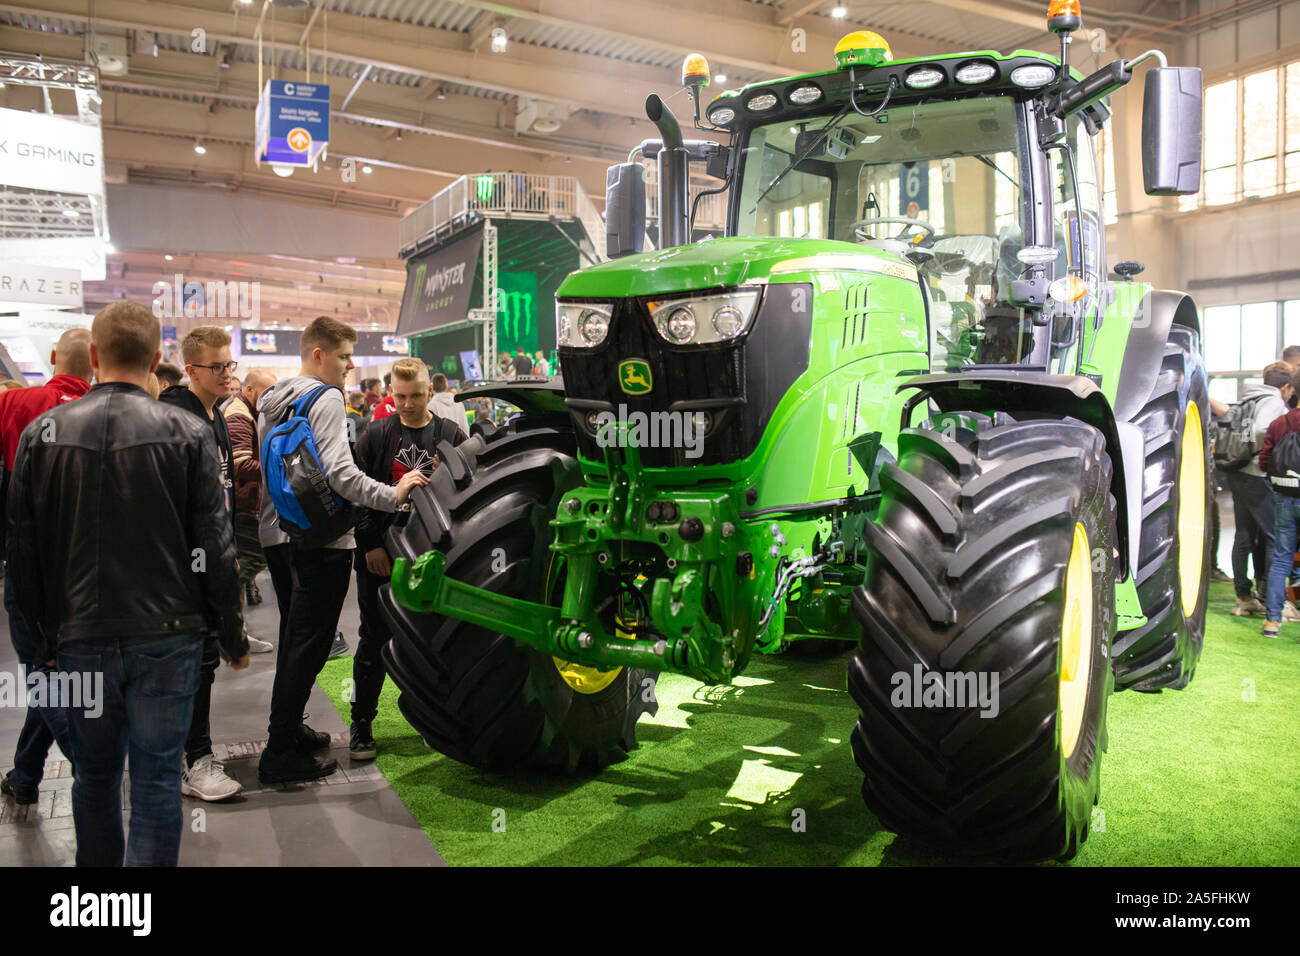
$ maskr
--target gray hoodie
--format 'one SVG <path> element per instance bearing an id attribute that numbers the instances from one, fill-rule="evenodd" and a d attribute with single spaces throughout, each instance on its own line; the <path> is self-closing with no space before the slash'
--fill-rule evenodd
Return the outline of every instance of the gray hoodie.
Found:
<path id="1" fill-rule="evenodd" d="M 1279 389 L 1259 383 L 1246 385 L 1240 398 L 1241 403 L 1256 398 L 1261 399 L 1256 407 L 1254 421 L 1255 447 L 1262 449 L 1266 432 L 1269 426 L 1276 418 L 1287 414 L 1288 408 L 1282 397 Z M 1265 474 L 1259 467 L 1257 454 L 1247 465 L 1239 470 L 1243 474 L 1261 477 Z"/>
<path id="2" fill-rule="evenodd" d="M 357 505 L 389 513 L 397 511 L 397 487 L 370 479 L 355 463 L 349 446 L 347 415 L 342 391 L 332 387 L 319 398 L 307 415 L 330 488 L 341 497 Z M 300 375 L 281 380 L 263 392 L 257 404 L 259 415 L 258 434 L 263 437 L 288 417 L 288 405 L 323 382 L 313 376 Z M 260 543 L 265 547 L 288 543 L 289 537 L 278 527 L 278 517 L 266 488 L 264 471 L 259 530 Z M 351 549 L 356 545 L 350 532 L 325 546 L 336 549 Z"/>
<path id="3" fill-rule="evenodd" d="M 429 408 L 430 412 L 441 418 L 448 419 L 454 424 L 468 437 L 470 433 L 468 417 L 463 405 L 456 401 L 452 393 L 448 392 L 433 393 Z"/>

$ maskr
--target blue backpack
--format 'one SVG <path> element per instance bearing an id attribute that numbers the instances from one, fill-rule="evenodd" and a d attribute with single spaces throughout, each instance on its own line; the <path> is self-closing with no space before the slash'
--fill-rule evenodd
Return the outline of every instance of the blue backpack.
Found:
<path id="1" fill-rule="evenodd" d="M 358 510 L 329 487 L 307 415 L 318 399 L 334 386 L 321 385 L 290 403 L 288 418 L 271 429 L 261 442 L 261 458 L 266 487 L 279 519 L 279 524 L 293 542 L 305 547 L 321 547 L 350 532 L 359 517 Z"/>

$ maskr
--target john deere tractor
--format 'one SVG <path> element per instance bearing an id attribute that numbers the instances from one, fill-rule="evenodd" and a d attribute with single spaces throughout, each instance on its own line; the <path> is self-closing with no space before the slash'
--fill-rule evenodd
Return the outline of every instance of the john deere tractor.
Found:
<path id="1" fill-rule="evenodd" d="M 717 138 L 690 140 L 657 95 L 646 106 L 661 135 L 636 150 L 658 164 L 658 249 L 645 252 L 645 178 L 635 158 L 608 171 L 607 262 L 570 274 L 557 293 L 557 337 L 563 383 L 502 383 L 469 392 L 511 402 L 520 414 L 441 452 L 443 464 L 388 542 L 396 560 L 385 607 L 395 634 L 384 655 L 405 715 L 429 746 L 461 762 L 498 771 L 600 767 L 635 748 L 638 716 L 655 710 L 654 681 L 667 670 L 717 685 L 740 675 L 753 657 L 813 639 L 854 642 L 847 684 L 861 712 L 851 738 L 867 805 L 884 826 L 923 844 L 991 859 L 1070 858 L 1085 838 L 1097 795 L 1111 689 L 1184 687 L 1201 653 L 1209 565 L 1207 387 L 1198 311 L 1189 297 L 1136 282 L 1137 262 L 1107 270 L 1095 138 L 1109 120 L 1108 100 L 1146 63 L 1142 166 L 1149 195 L 1195 192 L 1200 178 L 1201 73 L 1167 66 L 1156 51 L 1082 77 L 1062 65 L 1081 19 L 1075 0 L 1054 0 L 1047 25 L 1061 37 L 1061 56 L 984 51 L 896 61 L 881 36 L 853 32 L 837 45 L 834 69 L 751 85 L 702 101 L 709 68 L 699 56 L 685 62 L 697 125 Z M 691 164 L 728 194 L 726 235 L 692 241 Z"/>

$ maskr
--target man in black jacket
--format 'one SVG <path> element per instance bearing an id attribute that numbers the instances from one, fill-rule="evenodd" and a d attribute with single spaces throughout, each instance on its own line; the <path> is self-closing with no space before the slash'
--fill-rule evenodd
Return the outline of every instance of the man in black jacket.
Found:
<path id="1" fill-rule="evenodd" d="M 8 496 L 8 561 L 18 603 L 46 659 L 55 656 L 71 699 L 65 699 L 75 760 L 72 800 L 79 866 L 176 865 L 182 826 L 180 766 L 196 692 L 205 634 L 215 631 L 224 654 L 236 669 L 247 667 L 232 526 L 225 508 L 220 464 L 209 430 L 196 417 L 151 399 L 144 388 L 161 358 L 161 328 L 149 309 L 122 300 L 101 311 L 93 320 L 90 358 L 98 382 L 84 398 L 44 412 L 22 432 Z M 130 753 L 132 815 L 129 845 L 124 838 L 121 809 L 123 764 Z"/>
<path id="2" fill-rule="evenodd" d="M 419 470 L 429 477 L 440 464 L 437 451 L 440 441 L 459 446 L 467 437 L 455 423 L 430 413 L 431 390 L 427 366 L 418 359 L 401 359 L 393 365 L 391 385 L 396 414 L 368 425 L 356 449 L 357 464 L 372 479 L 395 485 L 408 471 Z M 384 545 L 384 536 L 396 515 L 367 508 L 355 531 L 358 606 L 360 615 L 359 640 L 354 659 L 354 699 L 351 706 L 350 755 L 353 760 L 371 759 L 377 754 L 371 728 L 385 676 L 380 652 L 391 636 L 379 608 L 379 587 L 390 579 L 392 569 L 391 558 Z"/>
<path id="3" fill-rule="evenodd" d="M 237 364 L 231 360 L 231 338 L 222 328 L 215 326 L 197 326 L 186 335 L 180 345 L 190 383 L 188 387 L 178 385 L 164 390 L 158 400 L 185 410 L 209 428 L 221 465 L 225 510 L 234 532 L 234 461 L 226 418 L 216 407 L 218 402 L 231 393 L 233 372 Z M 185 762 L 182 773 L 182 794 L 208 801 L 218 801 L 234 797 L 243 790 L 242 785 L 225 773 L 224 767 L 213 754 L 210 730 L 211 691 L 220 660 L 217 637 L 210 633 L 204 645 L 199 688 L 195 698 L 190 731 L 186 743 Z"/>

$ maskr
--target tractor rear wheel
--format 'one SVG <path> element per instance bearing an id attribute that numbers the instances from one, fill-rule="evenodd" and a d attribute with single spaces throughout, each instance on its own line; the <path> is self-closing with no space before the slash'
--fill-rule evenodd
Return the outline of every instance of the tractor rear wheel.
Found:
<path id="1" fill-rule="evenodd" d="M 386 584 L 381 590 L 381 604 L 393 635 L 382 654 L 389 674 L 400 689 L 399 708 L 427 745 L 461 762 L 495 771 L 534 769 L 561 771 L 603 767 L 636 747 L 635 724 L 642 712 L 655 713 L 655 674 L 628 667 L 606 672 L 561 661 L 505 636 L 450 617 L 417 613 L 395 603 Z M 581 482 L 571 426 L 562 418 L 518 419 L 493 431 L 482 430 L 457 448 L 444 443 L 438 449 L 443 462 L 427 488 L 414 490 L 409 521 L 389 531 L 388 549 L 393 556 L 413 559 L 434 548 L 447 554 L 446 572 L 452 579 L 542 604 L 556 600 L 563 589 L 562 572 L 549 549 L 553 536 L 549 523 L 563 495 Z"/>
<path id="2" fill-rule="evenodd" d="M 1135 581 L 1146 624 L 1116 636 L 1114 662 L 1117 688 L 1144 691 L 1186 687 L 1192 677 L 1203 646 L 1210 569 L 1213 565 L 1210 513 L 1213 503 L 1213 463 L 1206 430 L 1209 421 L 1208 382 L 1197 334 L 1184 326 L 1173 326 L 1168 336 L 1162 367 L 1149 401 L 1132 420 L 1145 435 L 1141 540 Z"/>
<path id="3" fill-rule="evenodd" d="M 1085 839 L 1099 787 L 1107 705 L 1113 678 L 1108 656 L 1114 629 L 1115 500 L 1110 492 L 1112 467 L 1101 433 L 1074 418 L 1015 420 L 1005 414 L 948 413 L 899 434 L 899 461 L 881 469 L 882 502 L 877 520 L 866 527 L 867 577 L 852 602 L 863 628 L 861 643 L 849 666 L 849 690 L 862 711 L 852 737 L 854 755 L 865 776 L 862 794 L 885 827 L 946 852 L 1009 861 L 1071 858 Z"/>

